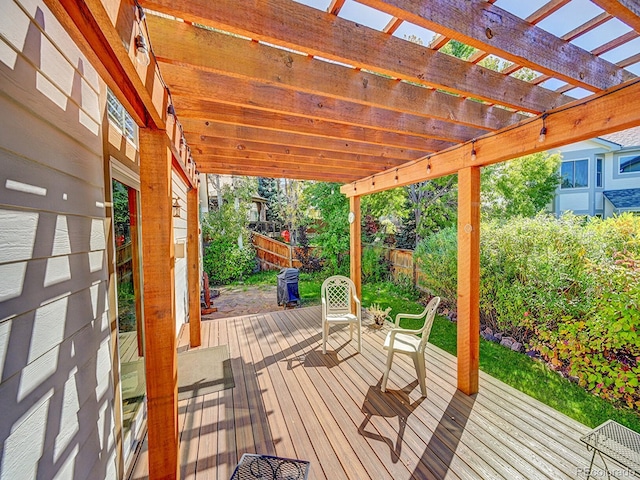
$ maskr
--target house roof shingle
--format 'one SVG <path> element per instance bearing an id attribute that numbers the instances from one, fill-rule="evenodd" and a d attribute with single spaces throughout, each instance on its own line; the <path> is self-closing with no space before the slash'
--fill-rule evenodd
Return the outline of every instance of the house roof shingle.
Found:
<path id="1" fill-rule="evenodd" d="M 602 139 L 619 144 L 623 147 L 627 147 L 640 146 L 640 127 L 636 127 L 624 130 L 610 134 L 601 136 Z"/>
<path id="2" fill-rule="evenodd" d="M 603 192 L 604 196 L 613 204 L 615 208 L 622 208 L 626 209 L 635 208 L 640 208 L 640 188 L 635 188 L 631 189 L 626 189 L 606 191 Z"/>

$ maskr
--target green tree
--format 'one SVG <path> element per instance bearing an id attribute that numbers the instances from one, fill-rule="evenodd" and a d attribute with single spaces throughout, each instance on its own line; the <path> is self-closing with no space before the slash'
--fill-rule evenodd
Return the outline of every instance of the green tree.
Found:
<path id="1" fill-rule="evenodd" d="M 277 220 L 278 204 L 278 179 L 259 177 L 258 180 L 258 195 L 268 200 L 267 201 L 266 221 L 273 221 Z"/>
<path id="2" fill-rule="evenodd" d="M 471 46 L 454 39 L 453 39 L 448 42 L 441 48 L 437 51 L 465 60 L 469 58 L 475 53 L 477 49 Z M 434 35 L 432 42 L 437 38 L 437 35 Z"/>
<path id="3" fill-rule="evenodd" d="M 413 217 L 416 227 L 416 243 L 420 243 L 420 240 L 449 226 L 455 225 L 457 221 L 457 174 L 413 184 L 407 187 L 409 198 L 413 207 Z"/>
<path id="4" fill-rule="evenodd" d="M 243 243 L 246 244 L 250 233 L 248 228 L 252 197 L 256 191 L 256 187 L 255 182 L 247 177 L 234 177 L 231 185 L 227 184 L 221 187 L 221 192 L 222 204 L 219 204 L 217 210 L 213 210 L 203 217 L 202 221 L 203 235 L 205 241 L 212 242 L 216 241 L 222 238 L 230 238 L 234 239 L 243 238 Z"/>
<path id="5" fill-rule="evenodd" d="M 515 159 L 511 161 L 486 167 L 483 170 L 481 189 L 482 201 L 482 213 L 489 218 L 499 218 L 504 219 L 516 216 L 531 217 L 543 210 L 553 198 L 560 181 L 558 170 L 561 159 L 559 154 L 550 155 L 544 151 Z"/>
<path id="6" fill-rule="evenodd" d="M 361 211 L 363 223 L 362 233 L 363 241 L 369 243 L 376 240 L 391 244 L 395 244 L 395 235 L 397 232 L 397 224 L 401 222 L 409 215 L 410 211 L 407 207 L 407 191 L 403 188 L 390 189 L 362 197 Z M 373 233 L 370 229 L 373 224 L 374 226 Z"/>
<path id="7" fill-rule="evenodd" d="M 291 233 L 291 244 L 294 245 L 297 243 L 297 234 L 299 227 L 306 223 L 306 209 L 302 207 L 303 193 L 305 182 L 296 180 L 285 179 L 283 181 L 284 187 L 281 192 L 279 210 L 279 218 Z"/>
<path id="8" fill-rule="evenodd" d="M 250 232 L 248 228 L 251 199 L 256 189 L 255 182 L 250 180 L 246 177 L 234 177 L 232 185 L 225 185 L 221 190 L 222 203 L 217 210 L 212 210 L 202 218 L 202 225 L 204 241 L 208 244 L 205 250 L 204 259 L 204 268 L 213 284 L 222 284 L 230 280 L 242 277 L 252 271 L 255 263 L 255 253 L 250 242 Z"/>
<path id="9" fill-rule="evenodd" d="M 403 218 L 407 216 L 408 212 L 405 206 L 407 195 L 406 190 L 402 188 L 396 188 L 363 196 L 361 206 L 363 215 L 371 215 L 377 218 L 384 217 L 396 217 Z"/>
<path id="10" fill-rule="evenodd" d="M 325 263 L 325 267 L 332 273 L 348 273 L 349 262 L 345 260 L 349 250 L 350 233 L 348 221 L 349 203 L 347 197 L 341 194 L 339 190 L 341 185 L 337 183 L 315 182 L 305 184 L 304 193 L 304 198 L 312 213 L 318 220 L 317 232 L 313 239 L 313 244 L 320 247 L 321 256 Z"/>

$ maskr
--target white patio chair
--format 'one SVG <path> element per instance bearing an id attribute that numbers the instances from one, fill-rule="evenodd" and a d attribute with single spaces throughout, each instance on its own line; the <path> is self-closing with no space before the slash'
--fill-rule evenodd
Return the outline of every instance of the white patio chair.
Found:
<path id="1" fill-rule="evenodd" d="M 387 363 L 381 386 L 381 391 L 385 393 L 387 381 L 395 353 L 399 353 L 407 355 L 411 357 L 415 366 L 418 380 L 423 397 L 427 395 L 426 386 L 425 349 L 435 316 L 436 310 L 440 302 L 440 297 L 433 297 L 421 314 L 396 314 L 395 327 L 387 335 L 383 348 L 388 351 Z M 421 328 L 413 330 L 399 328 L 399 323 L 401 318 L 414 319 L 419 319 L 424 318 L 424 323 Z"/>
<path id="2" fill-rule="evenodd" d="M 361 303 L 357 296 L 354 283 L 348 277 L 338 275 L 327 278 L 323 283 L 321 288 L 322 306 L 322 312 L 323 354 L 326 354 L 326 343 L 330 325 L 339 324 L 349 324 L 350 328 L 350 338 L 353 339 L 353 332 L 354 326 L 357 330 L 358 346 L 358 352 L 361 352 Z M 355 312 L 352 306 L 352 302 L 355 306 Z"/>

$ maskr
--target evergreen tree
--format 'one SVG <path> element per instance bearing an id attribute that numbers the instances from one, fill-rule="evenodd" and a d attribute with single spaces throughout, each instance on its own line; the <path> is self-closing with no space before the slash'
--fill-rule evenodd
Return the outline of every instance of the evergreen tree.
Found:
<path id="1" fill-rule="evenodd" d="M 278 219 L 279 202 L 278 193 L 278 180 L 273 178 L 258 177 L 258 195 L 263 198 L 267 199 L 266 221 L 277 221 Z"/>

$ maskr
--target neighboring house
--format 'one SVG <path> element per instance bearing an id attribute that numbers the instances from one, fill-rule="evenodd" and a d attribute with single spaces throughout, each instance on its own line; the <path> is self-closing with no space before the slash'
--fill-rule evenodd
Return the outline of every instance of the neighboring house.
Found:
<path id="1" fill-rule="evenodd" d="M 208 198 L 209 209 L 215 210 L 219 208 L 219 203 L 222 198 L 222 194 L 225 187 L 233 187 L 235 175 L 223 175 L 209 174 L 205 185 Z M 249 215 L 249 221 L 253 222 L 262 221 L 266 221 L 266 210 L 268 200 L 258 195 L 252 195 L 251 204 Z"/>
<path id="2" fill-rule="evenodd" d="M 268 199 L 254 194 L 251 198 L 251 205 L 248 213 L 249 227 L 252 230 L 267 234 L 275 234 L 280 232 L 280 223 L 273 221 L 267 221 Z M 208 209 L 213 210 L 218 209 L 218 203 L 222 197 L 222 191 L 225 186 L 233 186 L 234 175 L 219 175 L 207 174 L 206 190 L 208 198 Z"/>
<path id="3" fill-rule="evenodd" d="M 562 179 L 553 204 L 553 210 L 557 215 L 568 210 L 578 214 L 607 217 L 627 211 L 640 213 L 640 126 L 598 138 L 569 145 L 549 153 L 562 153 L 562 163 L 560 169 Z"/>

